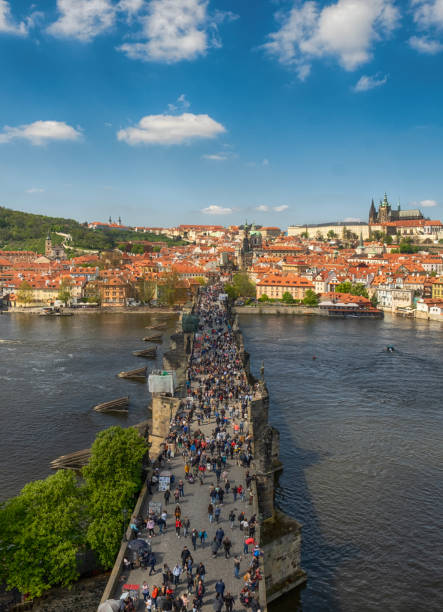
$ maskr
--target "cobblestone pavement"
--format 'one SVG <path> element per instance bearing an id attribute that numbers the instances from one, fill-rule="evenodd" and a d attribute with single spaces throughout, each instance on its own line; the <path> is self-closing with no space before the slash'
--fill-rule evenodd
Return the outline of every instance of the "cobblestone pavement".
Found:
<path id="1" fill-rule="evenodd" d="M 243 503 L 238 496 L 235 503 L 231 490 L 224 498 L 219 524 L 209 522 L 207 510 L 210 501 L 209 494 L 210 484 L 216 484 L 215 472 L 206 472 L 203 486 L 197 481 L 190 485 L 184 478 L 184 459 L 176 455 L 164 469 L 169 469 L 175 475 L 175 484 L 181 478 L 184 482 L 184 496 L 180 502 L 182 522 L 186 516 L 190 521 L 190 529 L 206 530 L 208 537 L 204 546 L 197 539 L 197 550 L 193 550 L 190 535 L 178 538 L 175 531 L 175 502 L 172 494 L 166 509 L 168 513 L 166 533 L 159 535 L 157 525 L 154 537 L 150 538 L 152 549 L 157 559 L 156 574 L 149 576 L 149 569 L 139 568 L 123 574 L 121 586 L 125 583 L 142 585 L 145 580 L 148 584 L 151 592 L 154 585 L 162 586 L 162 567 L 166 562 L 171 570 L 177 562 L 181 565 L 181 553 L 184 546 L 188 547 L 194 559 L 194 571 L 200 560 L 206 567 L 205 583 L 206 591 L 203 601 L 202 612 L 212 611 L 215 598 L 215 583 L 221 577 L 226 585 L 225 594 L 229 591 L 235 598 L 234 611 L 246 610 L 237 597 L 244 583 L 242 577 L 249 566 L 251 555 L 243 555 L 244 531 L 239 529 L 239 522 L 236 520 L 232 531 L 227 517 L 232 509 L 237 516 L 242 510 L 248 520 L 252 514 L 247 495 Z M 225 559 L 224 548 L 220 549 L 216 559 L 212 558 L 211 543 L 219 525 L 233 542 L 229 559 Z M 226 470 L 232 487 L 233 483 L 245 487 L 244 475 L 246 469 L 237 465 L 235 460 L 228 459 Z M 237 555 L 241 555 L 240 579 L 235 579 L 233 558 Z M 215 419 L 201 425 L 200 429 L 208 436 L 215 427 Z M 162 503 L 162 511 L 164 507 L 163 492 L 154 491 L 151 501 Z M 177 589 L 178 596 L 186 591 L 186 574 L 182 574 L 181 583 Z M 144 606 L 141 598 L 138 609 L 143 610 Z M 192 610 L 192 594 L 188 608 Z M 148 539 L 143 531 L 142 538 Z"/>

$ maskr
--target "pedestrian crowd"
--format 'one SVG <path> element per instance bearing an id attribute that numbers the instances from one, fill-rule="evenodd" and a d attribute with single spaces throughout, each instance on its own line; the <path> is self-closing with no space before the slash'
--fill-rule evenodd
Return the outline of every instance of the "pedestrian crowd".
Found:
<path id="1" fill-rule="evenodd" d="M 257 520 L 255 514 L 247 515 L 246 508 L 253 500 L 250 487 L 254 477 L 250 472 L 252 459 L 252 440 L 248 430 L 248 411 L 253 391 L 245 373 L 228 315 L 225 302 L 219 299 L 222 289 L 222 285 L 213 285 L 201 290 L 195 313 L 199 319 L 199 330 L 194 334 L 193 345 L 186 380 L 186 395 L 170 425 L 170 431 L 148 487 L 150 494 L 159 485 L 162 466 L 167 467 L 173 457 L 182 456 L 183 472 L 178 479 L 171 473 L 169 487 L 163 492 L 163 511 L 157 513 L 153 510 L 144 518 L 133 517 L 131 524 L 136 539 L 146 533 L 146 547 L 131 559 L 125 558 L 125 570 L 140 566 L 149 570 L 148 576 L 156 576 L 153 583 L 144 582 L 141 591 L 146 611 L 198 612 L 210 602 L 215 612 L 231 612 L 235 609 L 259 612 L 258 587 L 261 576 L 259 558 L 263 554 L 255 538 Z M 164 534 L 171 524 L 175 529 L 178 550 L 176 563 L 172 568 L 165 562 L 160 569 L 152 545 L 154 537 Z M 185 494 L 185 484 L 195 484 L 199 488 L 193 492 L 207 508 L 207 525 L 192 526 L 192 518 L 182 513 L 181 504 Z M 211 557 L 216 560 L 220 571 L 210 578 L 215 581 L 215 592 L 208 587 L 208 575 L 204 563 L 193 558 L 209 544 Z M 137 610 L 137 598 L 127 591 L 122 594 L 120 610 Z M 237 594 L 228 591 L 222 576 L 231 571 L 240 584 Z M 244 467 L 244 482 L 234 482 L 230 474 L 231 465 Z M 222 521 L 223 507 L 227 500 L 244 505 L 246 510 L 231 509 Z M 242 576 L 241 569 L 243 559 L 248 563 Z M 227 570 L 226 564 L 232 557 L 232 569 Z M 178 545 L 182 537 L 190 544 Z M 174 508 L 172 520 L 169 510 L 171 503 Z M 214 536 L 209 537 L 208 530 L 215 529 Z"/>

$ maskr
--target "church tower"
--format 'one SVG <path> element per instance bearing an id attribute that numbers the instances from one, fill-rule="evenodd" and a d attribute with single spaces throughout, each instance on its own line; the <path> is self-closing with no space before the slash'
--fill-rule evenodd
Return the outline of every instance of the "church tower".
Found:
<path id="1" fill-rule="evenodd" d="M 374 199 L 372 199 L 371 205 L 369 213 L 369 224 L 375 224 L 377 221 L 377 215 L 374 203 Z"/>
<path id="2" fill-rule="evenodd" d="M 387 222 L 390 220 L 391 214 L 391 207 L 389 203 L 387 198 L 387 194 L 385 193 L 383 201 L 380 205 L 379 210 L 378 219 L 380 223 Z"/>
<path id="3" fill-rule="evenodd" d="M 52 241 L 50 235 L 50 233 L 49 230 L 46 238 L 45 241 L 45 256 L 50 258 L 51 257 L 52 257 L 53 252 Z"/>

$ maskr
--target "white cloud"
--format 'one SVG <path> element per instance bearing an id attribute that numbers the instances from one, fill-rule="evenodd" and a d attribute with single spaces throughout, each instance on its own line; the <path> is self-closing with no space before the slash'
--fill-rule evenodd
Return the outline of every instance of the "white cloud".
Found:
<path id="1" fill-rule="evenodd" d="M 26 193 L 31 194 L 37 193 L 41 193 L 45 192 L 45 189 L 43 188 L 33 187 L 31 188 L 26 190 Z"/>
<path id="2" fill-rule="evenodd" d="M 11 10 L 10 3 L 5 0 L 0 0 L 0 33 L 4 33 L 16 35 L 20 35 L 25 36 L 28 32 L 27 26 L 24 21 L 19 23 L 15 22 L 11 14 Z"/>
<path id="3" fill-rule="evenodd" d="M 414 8 L 414 21 L 421 27 L 426 28 L 434 26 L 443 30 L 443 0 L 412 0 L 411 3 Z"/>
<path id="4" fill-rule="evenodd" d="M 436 54 L 443 50 L 443 45 L 438 40 L 430 39 L 425 36 L 420 37 L 412 36 L 409 40 L 410 46 L 420 53 L 432 55 Z"/>
<path id="5" fill-rule="evenodd" d="M 234 212 L 234 208 L 221 207 L 217 205 L 211 205 L 207 207 L 202 209 L 201 212 L 205 214 L 212 215 L 225 215 L 230 214 Z"/>
<path id="6" fill-rule="evenodd" d="M 16 127 L 5 126 L 0 134 L 0 143 L 8 143 L 15 140 L 21 139 L 29 141 L 32 145 L 44 145 L 51 141 L 73 141 L 78 140 L 81 136 L 81 131 L 70 126 L 64 122 L 52 121 L 36 121 L 30 124 L 27 124 Z"/>
<path id="7" fill-rule="evenodd" d="M 168 111 L 171 112 L 176 112 L 179 110 L 183 111 L 189 109 L 191 105 L 189 101 L 187 99 L 185 94 L 181 94 L 177 99 L 175 103 L 173 104 L 168 104 Z"/>
<path id="8" fill-rule="evenodd" d="M 202 159 L 204 159 L 214 161 L 225 161 L 230 157 L 226 154 L 222 153 L 220 154 L 208 154 L 202 155 Z"/>
<path id="9" fill-rule="evenodd" d="M 438 202 L 434 200 L 426 199 L 428 200 L 423 200 L 419 202 L 419 206 L 424 207 L 433 207 L 438 206 Z"/>
<path id="10" fill-rule="evenodd" d="M 269 206 L 265 205 L 258 205 L 255 210 L 259 211 L 260 212 L 268 212 L 269 210 Z"/>
<path id="11" fill-rule="evenodd" d="M 172 63 L 182 60 L 189 60 L 205 53 L 210 43 L 207 32 L 208 20 L 207 8 L 208 0 L 152 0 L 149 5 L 148 14 L 143 19 L 143 36 L 146 42 L 125 43 L 119 47 L 128 57 L 145 61 L 156 61 Z"/>
<path id="12" fill-rule="evenodd" d="M 276 17 L 281 23 L 280 30 L 269 34 L 269 41 L 262 46 L 269 54 L 276 57 L 281 63 L 294 67 L 300 79 L 305 80 L 310 73 L 311 63 L 315 58 L 335 57 L 343 68 L 349 71 L 354 70 L 371 59 L 374 44 L 393 30 L 398 25 L 399 13 L 392 0 L 339 0 L 321 8 L 316 1 L 307 1 L 302 4 L 294 0 L 294 5 L 289 12 L 277 12 Z"/>
<path id="13" fill-rule="evenodd" d="M 273 210 L 276 212 L 282 212 L 286 211 L 289 207 L 288 205 L 279 205 L 281 206 L 277 206 L 273 207 Z"/>
<path id="14" fill-rule="evenodd" d="M 385 85 L 389 77 L 386 74 L 383 78 L 378 74 L 372 76 L 364 75 L 361 77 L 353 88 L 353 91 L 358 92 L 364 92 Z"/>
<path id="15" fill-rule="evenodd" d="M 98 35 L 108 30 L 114 25 L 117 11 L 117 6 L 110 0 L 57 0 L 57 8 L 60 15 L 57 21 L 53 23 L 48 27 L 48 31 L 53 35 L 58 37 L 75 38 L 84 42 L 89 41 Z"/>
<path id="16" fill-rule="evenodd" d="M 139 12 L 145 5 L 145 0 L 120 0 L 117 7 L 120 11 L 128 13 L 128 15 L 133 15 Z"/>
<path id="17" fill-rule="evenodd" d="M 162 145 L 177 144 L 182 144 L 191 140 L 201 138 L 212 138 L 226 131 L 224 126 L 214 120 L 206 114 L 198 115 L 190 113 L 184 113 L 180 115 L 149 115 L 142 118 L 136 126 L 120 130 L 117 135 L 118 140 L 126 142 L 131 145 L 144 144 L 158 144 Z"/>

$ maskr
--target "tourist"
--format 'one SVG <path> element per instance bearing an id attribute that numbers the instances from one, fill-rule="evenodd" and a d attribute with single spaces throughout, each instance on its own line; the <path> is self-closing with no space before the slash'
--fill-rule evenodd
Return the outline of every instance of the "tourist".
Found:
<path id="1" fill-rule="evenodd" d="M 184 537 L 187 537 L 190 526 L 190 521 L 188 517 L 185 517 L 182 523 L 183 525 L 183 533 Z"/>
<path id="2" fill-rule="evenodd" d="M 173 569 L 172 571 L 174 578 L 174 585 L 177 587 L 179 585 L 180 581 L 180 576 L 182 572 L 182 569 L 179 564 L 176 564 Z"/>
<path id="3" fill-rule="evenodd" d="M 226 608 L 226 612 L 232 612 L 235 599 L 234 598 L 231 594 L 230 592 L 227 592 L 223 599 Z"/>
<path id="4" fill-rule="evenodd" d="M 234 575 L 236 579 L 239 579 L 240 578 L 240 574 L 241 556 L 240 558 L 237 554 L 234 559 Z"/>
<path id="5" fill-rule="evenodd" d="M 198 536 L 198 533 L 196 529 L 193 529 L 191 533 L 191 540 L 194 552 L 196 549 L 197 540 Z"/>

